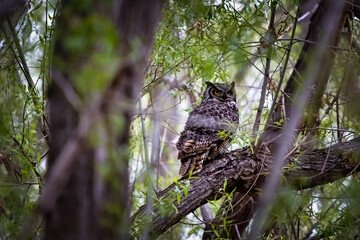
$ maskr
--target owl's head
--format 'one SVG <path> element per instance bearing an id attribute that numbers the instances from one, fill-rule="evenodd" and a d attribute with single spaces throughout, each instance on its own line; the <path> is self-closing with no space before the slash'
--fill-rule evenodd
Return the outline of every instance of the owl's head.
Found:
<path id="1" fill-rule="evenodd" d="M 203 97 L 203 101 L 206 101 L 210 99 L 216 99 L 223 102 L 228 101 L 232 101 L 236 102 L 236 93 L 234 88 L 235 84 L 235 82 L 229 83 L 231 84 L 221 83 L 216 83 L 206 82 L 207 87 L 204 93 Z"/>

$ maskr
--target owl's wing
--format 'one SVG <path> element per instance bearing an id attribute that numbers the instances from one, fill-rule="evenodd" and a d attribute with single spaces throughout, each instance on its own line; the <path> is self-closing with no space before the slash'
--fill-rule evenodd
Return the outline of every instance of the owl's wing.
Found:
<path id="1" fill-rule="evenodd" d="M 204 162 L 207 158 L 211 159 L 215 157 L 219 154 L 221 155 L 226 153 L 229 147 L 231 140 L 230 136 L 224 139 L 220 139 L 219 137 L 212 137 L 214 138 L 199 140 L 189 139 L 183 144 L 178 144 L 182 147 L 180 151 L 179 147 L 178 157 L 181 161 L 181 166 L 179 170 L 179 175 L 183 176 L 189 173 L 193 168 L 193 174 L 200 172 L 202 168 Z"/>
<path id="2" fill-rule="evenodd" d="M 205 135 L 201 136 L 193 134 L 193 132 L 189 130 L 185 130 L 182 134 L 176 146 L 179 151 L 178 154 L 178 159 L 181 159 L 181 166 L 179 172 L 179 174 L 183 176 L 187 174 L 193 169 L 193 174 L 200 172 L 204 161 L 207 157 L 209 153 L 210 149 L 216 147 L 216 140 L 219 138 L 215 135 Z"/>
<path id="3" fill-rule="evenodd" d="M 187 140 L 180 148 L 177 149 L 179 150 L 178 155 L 178 159 L 182 159 L 187 157 L 201 153 L 208 149 L 209 145 L 211 145 L 211 141 L 205 140 L 201 140 L 189 139 L 191 140 Z"/>
<path id="4" fill-rule="evenodd" d="M 176 145 L 176 147 L 178 150 L 178 159 L 182 159 L 208 151 L 208 150 L 216 145 L 216 141 L 220 138 L 215 134 L 212 134 L 200 136 L 192 133 L 192 131 L 187 131 L 185 130 L 181 135 L 180 139 L 179 140 Z"/>

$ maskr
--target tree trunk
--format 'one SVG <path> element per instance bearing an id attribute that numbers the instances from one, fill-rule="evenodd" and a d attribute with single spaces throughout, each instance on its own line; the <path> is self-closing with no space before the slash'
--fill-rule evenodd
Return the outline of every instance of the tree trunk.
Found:
<path id="1" fill-rule="evenodd" d="M 144 77 L 144 69 L 151 50 L 155 31 L 161 15 L 162 1 L 156 0 L 149 4 L 143 1 L 109 1 L 80 4 L 65 0 L 57 25 L 52 82 L 49 90 L 50 114 L 51 119 L 49 167 L 45 191 L 40 200 L 40 210 L 45 215 L 46 229 L 45 239 L 129 239 L 128 161 L 127 148 L 129 137 L 129 131 L 135 100 L 139 95 Z M 100 29 L 94 25 L 107 26 L 107 20 L 114 23 L 104 35 L 111 34 L 112 27 L 118 36 L 115 48 L 119 61 L 117 70 L 108 82 L 100 96 L 90 91 L 80 92 L 78 75 L 83 68 L 91 68 L 91 54 L 100 47 L 96 41 L 104 41 L 105 36 L 88 32 Z M 112 120 L 116 114 L 122 123 L 120 129 Z M 72 43 L 79 39 L 83 42 L 74 49 Z M 88 139 L 95 137 L 98 144 L 90 143 Z M 96 85 L 99 80 L 95 78 L 88 83 Z M 106 175 L 98 169 L 107 169 Z M 102 22 L 91 22 L 94 18 Z M 90 102 L 90 106 L 83 106 Z"/>

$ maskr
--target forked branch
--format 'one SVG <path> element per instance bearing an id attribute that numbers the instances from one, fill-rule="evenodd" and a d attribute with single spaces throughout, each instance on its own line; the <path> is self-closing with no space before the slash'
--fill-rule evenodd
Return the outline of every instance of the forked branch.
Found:
<path id="1" fill-rule="evenodd" d="M 258 189 L 262 186 L 270 169 L 273 156 L 262 153 L 258 153 L 256 156 L 251 153 L 250 148 L 246 148 L 233 151 L 223 156 L 204 166 L 202 170 L 197 176 L 190 179 L 183 178 L 168 187 L 157 195 L 157 201 L 161 201 L 165 199 L 172 199 L 171 203 L 174 208 L 166 213 L 162 213 L 155 202 L 153 210 L 154 214 L 149 229 L 150 233 L 156 236 L 163 233 L 169 228 L 178 222 L 188 214 L 192 212 L 210 200 L 219 199 L 224 191 L 224 185 L 226 180 L 226 192 L 232 192 L 236 187 L 236 192 L 243 194 L 257 194 Z M 360 137 L 351 141 L 340 143 L 325 149 L 317 150 L 310 150 L 300 155 L 296 153 L 292 154 L 285 163 L 297 166 L 291 171 L 284 167 L 284 175 L 288 184 L 292 184 L 297 189 L 304 189 L 331 182 L 344 177 L 354 172 L 358 172 L 360 168 L 356 157 L 359 152 L 360 146 Z M 145 215 L 146 204 L 144 205 L 132 216 L 131 220 L 135 229 L 137 224 Z M 185 191 L 180 193 L 176 189 L 187 184 L 187 181 L 190 185 L 185 197 Z M 132 234 L 136 235 L 135 230 Z"/>

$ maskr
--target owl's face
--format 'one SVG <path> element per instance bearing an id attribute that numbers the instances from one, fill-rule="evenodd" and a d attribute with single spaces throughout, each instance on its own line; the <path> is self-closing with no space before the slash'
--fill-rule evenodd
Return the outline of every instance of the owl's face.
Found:
<path id="1" fill-rule="evenodd" d="M 231 84 L 221 83 L 216 83 L 206 82 L 207 86 L 206 90 L 205 90 L 203 98 L 203 102 L 208 100 L 211 99 L 215 99 L 223 102 L 228 101 L 232 101 L 236 102 L 236 95 L 234 87 L 235 86 L 235 82 L 229 83 Z"/>

